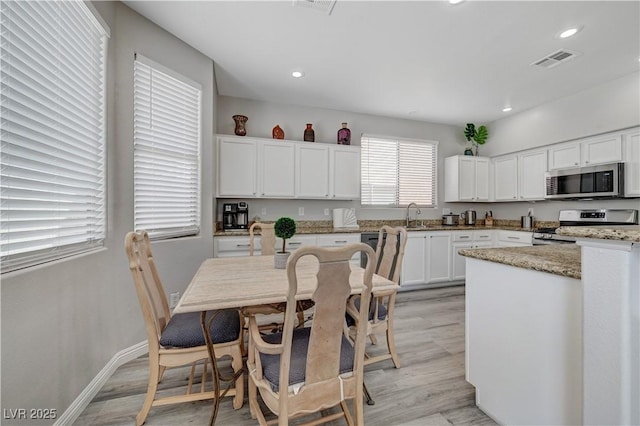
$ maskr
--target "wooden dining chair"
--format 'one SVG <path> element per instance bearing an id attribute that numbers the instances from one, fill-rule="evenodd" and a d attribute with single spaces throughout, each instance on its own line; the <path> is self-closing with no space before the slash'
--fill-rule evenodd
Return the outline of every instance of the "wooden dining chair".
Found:
<path id="1" fill-rule="evenodd" d="M 276 240 L 274 226 L 276 224 L 270 223 L 271 224 L 256 222 L 251 225 L 249 229 L 250 243 L 250 256 L 254 256 L 254 249 L 255 229 L 258 228 L 260 229 L 260 237 L 261 255 L 275 255 L 275 246 Z"/>
<path id="2" fill-rule="evenodd" d="M 379 355 L 366 354 L 365 366 L 391 358 L 395 367 L 399 369 L 400 363 L 395 346 L 393 321 L 396 295 L 397 290 L 388 290 L 383 292 L 374 292 L 371 300 L 368 319 L 369 327 L 369 334 L 372 344 L 377 345 L 376 334 L 384 332 L 386 336 L 387 352 Z M 407 240 L 407 230 L 403 227 L 391 227 L 384 224 L 379 231 L 378 241 L 376 249 L 377 262 L 375 273 L 398 284 Z M 359 298 L 355 296 L 349 299 L 347 323 L 353 329 L 357 323 L 360 304 Z"/>
<path id="3" fill-rule="evenodd" d="M 261 425 L 268 424 L 258 399 L 258 393 L 268 409 L 278 417 L 277 425 L 287 425 L 290 419 L 328 409 L 339 405 L 342 410 L 319 419 L 315 418 L 305 424 L 318 424 L 344 417 L 349 425 L 364 425 L 363 392 L 364 349 L 366 337 L 367 311 L 360 312 L 357 332 L 353 341 L 344 336 L 344 316 L 346 312 L 346 303 L 351 293 L 351 257 L 357 252 L 367 256 L 369 263 L 363 274 L 361 299 L 364 306 L 368 306 L 371 295 L 372 279 L 375 262 L 375 252 L 367 244 L 359 243 L 339 248 L 303 247 L 293 252 L 287 265 L 288 288 L 283 332 L 262 336 L 254 316 L 250 318 L 249 354 L 247 364 L 249 375 L 249 404 L 252 418 L 257 418 Z M 308 261 L 307 257 L 315 257 L 319 263 L 317 275 L 317 286 L 311 299 L 315 302 L 315 314 L 310 327 L 295 328 L 297 281 L 297 266 L 299 261 Z M 351 399 L 355 408 L 355 423 L 347 403 Z"/>
<path id="4" fill-rule="evenodd" d="M 260 255 L 274 255 L 276 239 L 274 227 L 275 223 L 268 223 L 255 222 L 249 227 L 250 245 L 250 256 L 254 256 L 255 252 L 255 229 L 260 228 Z M 274 315 L 282 314 L 284 311 L 284 304 L 271 304 L 267 305 L 262 305 L 243 308 L 242 312 L 247 318 L 251 314 Z M 298 308 L 298 322 L 301 326 L 304 322 L 304 310 L 309 308 L 313 305 L 305 301 L 300 301 Z M 261 325 L 261 331 L 269 331 L 278 330 L 282 327 L 282 322 L 272 322 L 270 323 Z"/>
<path id="5" fill-rule="evenodd" d="M 162 283 L 152 254 L 148 235 L 146 231 L 128 232 L 125 238 L 125 249 L 145 324 L 149 351 L 149 377 L 146 396 L 141 409 L 136 418 L 136 425 L 143 425 L 152 406 L 211 399 L 217 402 L 219 383 L 214 383 L 214 391 L 206 391 L 207 375 L 207 367 L 210 357 L 202 326 L 201 313 L 197 312 L 171 315 Z M 230 357 L 233 370 L 237 373 L 242 371 L 241 334 L 241 316 L 237 310 L 207 311 L 207 318 L 215 316 L 215 321 L 210 321 L 209 330 L 217 358 Z M 191 371 L 187 387 L 186 394 L 162 397 L 157 396 L 158 385 L 166 369 L 191 365 Z M 234 388 L 228 394 L 234 395 L 233 406 L 237 409 L 242 406 L 244 395 L 244 383 L 242 375 L 237 375 Z M 199 391 L 193 392 L 195 367 L 201 360 L 203 365 L 202 380 Z"/>

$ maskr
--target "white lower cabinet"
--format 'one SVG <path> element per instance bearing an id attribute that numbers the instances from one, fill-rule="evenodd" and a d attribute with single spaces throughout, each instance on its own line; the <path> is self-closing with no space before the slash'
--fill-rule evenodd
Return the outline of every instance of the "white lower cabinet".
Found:
<path id="1" fill-rule="evenodd" d="M 296 235 L 286 241 L 286 251 L 292 251 L 304 246 L 340 247 L 360 242 L 360 233 L 350 233 L 348 234 L 312 234 Z M 234 257 L 249 256 L 250 237 L 246 236 L 216 236 L 214 239 L 214 257 Z M 261 253 L 260 236 L 256 236 L 254 243 L 254 249 L 257 255 Z M 277 252 L 282 250 L 282 239 L 276 238 L 275 248 Z M 360 255 L 354 255 L 353 262 L 359 264 Z"/>
<path id="2" fill-rule="evenodd" d="M 433 283 L 451 281 L 451 232 L 428 232 L 426 240 L 427 244 L 426 273 L 427 283 Z"/>
<path id="3" fill-rule="evenodd" d="M 517 231 L 501 230 L 497 230 L 495 247 L 508 247 L 529 246 L 533 245 L 532 241 L 533 233 L 531 232 Z"/>
<path id="4" fill-rule="evenodd" d="M 407 243 L 405 247 L 405 251 L 401 273 L 401 285 L 417 285 L 426 283 L 426 273 L 425 262 L 427 257 L 426 246 L 426 240 L 427 232 L 409 232 L 407 238 Z"/>
<path id="5" fill-rule="evenodd" d="M 481 230 L 417 232 L 409 232 L 401 274 L 401 286 L 407 287 L 422 286 L 430 284 L 440 284 L 449 282 L 460 282 L 465 280 L 466 258 L 458 254 L 459 249 L 490 247 L 494 247 L 494 234 L 496 230 L 487 229 Z"/>
<path id="6" fill-rule="evenodd" d="M 493 247 L 493 230 L 475 230 L 471 231 L 452 231 L 452 241 L 451 260 L 452 264 L 451 269 L 451 277 L 452 281 L 457 281 L 464 280 L 466 276 L 466 258 L 458 254 L 459 250 L 463 249 L 474 248 Z"/>
<path id="7" fill-rule="evenodd" d="M 350 234 L 346 234 L 343 233 L 339 234 L 335 234 L 317 235 L 317 245 L 320 247 L 342 247 L 360 242 L 360 233 Z M 360 265 L 360 253 L 358 252 L 352 257 L 351 262 Z"/>

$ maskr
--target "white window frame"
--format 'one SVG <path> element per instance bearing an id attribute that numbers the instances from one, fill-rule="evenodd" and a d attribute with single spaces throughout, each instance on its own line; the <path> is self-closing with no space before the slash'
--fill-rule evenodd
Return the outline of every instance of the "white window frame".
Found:
<path id="1" fill-rule="evenodd" d="M 201 134 L 202 88 L 200 84 L 140 54 L 134 56 L 134 229 L 147 231 L 151 239 L 162 239 L 197 235 L 200 231 L 201 215 Z"/>
<path id="2" fill-rule="evenodd" d="M 102 248 L 107 233 L 106 182 L 106 86 L 108 29 L 93 7 L 83 2 L 37 2 L 3 1 L 0 6 L 2 41 L 1 65 L 2 93 L 1 98 L 0 199 L 1 204 L 0 259 L 2 274 Z"/>
<path id="3" fill-rule="evenodd" d="M 405 207 L 410 203 L 414 202 L 421 207 L 432 208 L 437 207 L 437 185 L 438 141 L 413 139 L 363 134 L 361 140 L 361 207 Z"/>

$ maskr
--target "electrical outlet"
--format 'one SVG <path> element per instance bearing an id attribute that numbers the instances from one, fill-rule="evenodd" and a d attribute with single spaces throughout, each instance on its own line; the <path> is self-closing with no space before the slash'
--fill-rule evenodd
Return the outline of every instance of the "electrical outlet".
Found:
<path id="1" fill-rule="evenodd" d="M 330 212 L 329 214 L 329 209 L 327 208 L 324 209 L 324 214 L 325 216 L 329 216 Z"/>
<path id="2" fill-rule="evenodd" d="M 304 216 L 304 207 L 299 207 L 299 216 Z"/>
<path id="3" fill-rule="evenodd" d="M 261 210 L 261 215 L 265 216 L 267 213 L 267 209 L 263 207 Z"/>
<path id="4" fill-rule="evenodd" d="M 175 292 L 170 294 L 170 308 L 173 309 L 178 303 L 180 298 L 180 294 L 179 292 Z"/>
<path id="5" fill-rule="evenodd" d="M 451 209 L 449 208 L 443 208 L 443 215 L 446 215 L 451 213 Z"/>

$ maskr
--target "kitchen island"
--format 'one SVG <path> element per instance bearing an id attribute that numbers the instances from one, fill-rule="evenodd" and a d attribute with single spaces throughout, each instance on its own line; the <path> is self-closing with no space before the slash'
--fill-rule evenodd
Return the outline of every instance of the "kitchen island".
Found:
<path id="1" fill-rule="evenodd" d="M 460 250 L 460 254 L 467 257 L 466 300 L 465 320 L 466 334 L 466 380 L 476 387 L 476 405 L 500 424 L 581 424 L 582 346 L 581 342 L 582 326 L 580 266 L 580 248 L 574 245 L 543 245 L 545 246 Z"/>
<path id="2" fill-rule="evenodd" d="M 557 234 L 577 237 L 577 244 L 505 249 L 461 250 L 460 254 L 467 257 L 466 334 L 467 380 L 476 386 L 476 401 L 479 407 L 501 424 L 640 424 L 640 226 L 625 226 L 564 227 L 557 229 Z"/>

